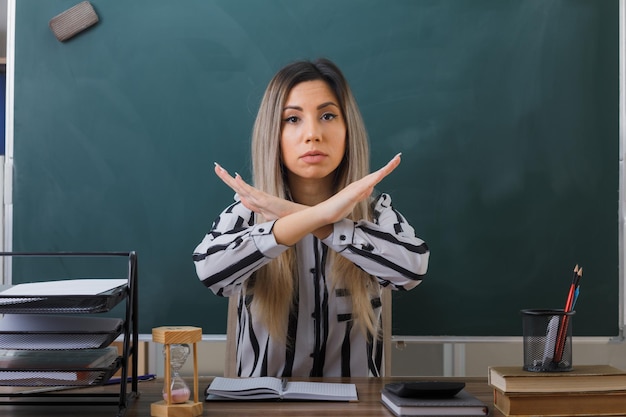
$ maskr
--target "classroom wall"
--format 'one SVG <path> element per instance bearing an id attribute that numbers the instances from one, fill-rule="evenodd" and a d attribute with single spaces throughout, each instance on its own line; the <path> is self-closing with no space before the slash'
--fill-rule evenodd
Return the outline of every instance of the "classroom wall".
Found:
<path id="1" fill-rule="evenodd" d="M 494 365 L 522 366 L 523 358 L 523 348 L 520 340 L 514 341 L 464 342 L 458 343 L 410 342 L 400 346 L 394 345 L 392 353 L 392 376 L 432 376 L 436 377 L 451 376 L 486 377 L 488 367 Z M 598 338 L 575 338 L 573 346 L 573 366 L 587 364 L 608 364 L 626 370 L 626 347 L 625 343 L 611 342 Z M 223 375 L 226 341 L 204 341 L 198 344 L 199 360 L 199 375 L 204 376 Z M 147 351 L 146 366 L 150 373 L 163 374 L 162 345 L 150 342 Z M 183 375 L 192 375 L 193 369 L 189 360 L 182 372 Z"/>

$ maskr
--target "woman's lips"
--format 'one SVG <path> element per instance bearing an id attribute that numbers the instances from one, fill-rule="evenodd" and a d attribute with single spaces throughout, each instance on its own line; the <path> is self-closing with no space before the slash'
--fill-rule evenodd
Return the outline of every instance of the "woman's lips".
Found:
<path id="1" fill-rule="evenodd" d="M 325 159 L 327 155 L 321 152 L 308 152 L 306 153 L 300 157 L 301 160 L 307 163 L 312 163 L 310 164 L 318 163 Z"/>

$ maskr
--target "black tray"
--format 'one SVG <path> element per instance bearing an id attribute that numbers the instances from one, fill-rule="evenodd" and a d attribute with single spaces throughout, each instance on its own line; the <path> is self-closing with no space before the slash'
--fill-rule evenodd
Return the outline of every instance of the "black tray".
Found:
<path id="1" fill-rule="evenodd" d="M 57 370 L 45 371 L 39 370 L 9 371 L 0 370 L 0 386 L 25 387 L 31 387 L 82 386 L 91 386 L 102 385 L 110 379 L 121 367 L 121 359 L 118 358 L 110 367 L 102 368 L 67 370 Z M 76 379 L 72 379 L 74 374 Z"/>
<path id="2" fill-rule="evenodd" d="M 121 366 L 122 358 L 119 355 L 108 363 L 97 367 L 69 367 L 57 368 L 38 365 L 19 367 L 13 367 L 10 369 L 0 369 L 0 386 L 76 386 L 99 385 L 103 384 L 109 380 Z"/>
<path id="3" fill-rule="evenodd" d="M 120 286 L 110 291 L 94 295 L 68 295 L 34 296 L 0 295 L 0 314 L 39 314 L 62 313 L 95 313 L 106 312 L 110 310 L 118 304 L 125 298 L 128 286 Z"/>
<path id="4" fill-rule="evenodd" d="M 114 341 L 122 332 L 124 320 L 117 318 L 85 317 L 21 314 L 6 314 L 0 321 L 0 349 L 43 350 L 54 350 L 95 349 L 105 347 Z"/>

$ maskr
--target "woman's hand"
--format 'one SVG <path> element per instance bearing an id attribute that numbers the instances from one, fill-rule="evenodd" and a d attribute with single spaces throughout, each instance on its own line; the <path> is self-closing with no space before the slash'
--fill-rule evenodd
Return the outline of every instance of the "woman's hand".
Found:
<path id="1" fill-rule="evenodd" d="M 222 181 L 237 193 L 240 200 L 245 207 L 254 212 L 262 215 L 266 220 L 271 221 L 285 216 L 299 210 L 307 207 L 266 193 L 246 183 L 240 175 L 236 173 L 234 177 L 232 176 L 223 168 L 219 164 L 215 163 L 215 172 Z"/>
<path id="2" fill-rule="evenodd" d="M 237 174 L 233 177 L 223 168 L 219 164 L 215 163 L 215 172 L 222 181 L 237 193 L 243 205 L 256 213 L 263 215 L 266 220 L 280 220 L 275 223 L 273 230 L 277 242 L 286 245 L 293 245 L 309 233 L 313 233 L 320 239 L 327 237 L 332 231 L 332 224 L 348 216 L 359 202 L 369 197 L 373 191 L 375 186 L 394 170 L 400 163 L 402 154 L 398 154 L 384 166 L 378 170 L 350 184 L 328 199 L 314 206 L 309 207 L 270 195 L 248 184 Z"/>
<path id="3" fill-rule="evenodd" d="M 324 210 L 327 214 L 327 220 L 330 225 L 348 216 L 353 210 L 356 204 L 372 195 L 375 186 L 394 170 L 401 162 L 401 154 L 399 153 L 384 166 L 378 170 L 350 184 L 330 198 L 316 206 Z"/>

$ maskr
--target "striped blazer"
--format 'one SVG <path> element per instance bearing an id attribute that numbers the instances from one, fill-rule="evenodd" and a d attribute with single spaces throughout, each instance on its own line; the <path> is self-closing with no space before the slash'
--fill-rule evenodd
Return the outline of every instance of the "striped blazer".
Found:
<path id="1" fill-rule="evenodd" d="M 310 234 L 295 245 L 298 267 L 298 290 L 288 324 L 288 344 L 273 340 L 266 329 L 255 317 L 250 297 L 246 297 L 244 282 L 254 276 L 255 271 L 285 251 L 287 247 L 276 242 L 272 233 L 273 222 L 256 223 L 254 214 L 237 200 L 221 213 L 194 252 L 193 259 L 199 280 L 216 294 L 222 296 L 238 296 L 237 357 L 237 371 L 239 376 L 379 376 L 382 359 L 382 343 L 371 335 L 365 335 L 352 323 L 350 294 L 343 288 L 332 288 L 329 251 L 337 252 L 377 279 L 379 283 L 378 294 L 370 301 L 380 321 L 380 288 L 389 286 L 397 290 L 409 290 L 421 282 L 427 270 L 429 250 L 400 213 L 393 208 L 388 194 L 382 194 L 373 201 L 374 209 L 373 222 L 344 219 L 334 224 L 332 233 L 322 241 Z"/>

